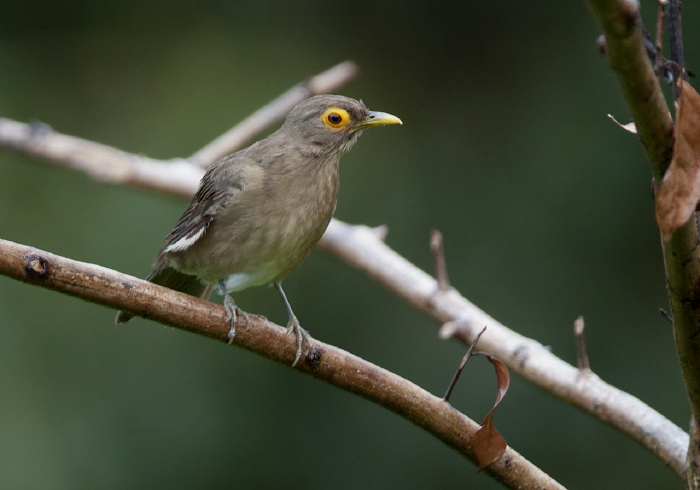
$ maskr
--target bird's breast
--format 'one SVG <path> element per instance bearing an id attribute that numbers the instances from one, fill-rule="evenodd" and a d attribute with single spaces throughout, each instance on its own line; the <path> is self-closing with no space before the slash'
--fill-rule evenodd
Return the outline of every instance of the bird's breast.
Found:
<path id="1" fill-rule="evenodd" d="M 339 186 L 338 165 L 337 160 L 326 163 L 315 169 L 311 168 L 306 172 L 290 176 L 286 183 L 279 182 L 275 187 L 277 191 L 270 194 L 265 206 L 267 215 L 265 221 L 269 221 L 267 232 L 268 242 L 282 255 L 288 256 L 293 267 L 297 267 L 318 241 L 327 227 L 335 210 Z"/>
<path id="2" fill-rule="evenodd" d="M 185 251 L 171 255 L 171 262 L 184 272 L 195 274 L 209 282 L 232 276 L 237 278 L 230 290 L 236 290 L 282 280 L 301 264 L 322 236 L 335 210 L 339 185 L 338 158 L 320 165 L 295 168 L 267 169 L 261 179 L 254 185 L 245 185 L 225 207 L 219 211 L 202 238 Z"/>

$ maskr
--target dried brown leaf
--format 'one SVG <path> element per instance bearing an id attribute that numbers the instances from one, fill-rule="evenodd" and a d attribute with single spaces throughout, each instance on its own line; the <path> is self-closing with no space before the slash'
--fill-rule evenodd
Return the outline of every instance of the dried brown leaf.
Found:
<path id="1" fill-rule="evenodd" d="M 480 429 L 476 432 L 472 440 L 473 447 L 478 464 L 478 471 L 501 458 L 504 453 L 507 446 L 507 442 L 493 424 L 493 417 L 495 410 L 502 400 L 508 390 L 510 381 L 509 371 L 503 362 L 488 354 L 479 352 L 478 354 L 487 358 L 495 368 L 498 382 L 498 390 L 496 400 L 493 407 L 486 416 L 482 422 Z"/>
<path id="2" fill-rule="evenodd" d="M 488 354 L 480 352 L 479 355 L 482 355 L 490 361 L 494 367 L 496 372 L 498 384 L 498 391 L 495 403 L 493 409 L 495 409 L 504 397 L 509 387 L 510 379 L 509 371 L 504 363 L 496 358 Z"/>
<path id="3" fill-rule="evenodd" d="M 669 239 L 673 232 L 685 224 L 694 214 L 697 204 L 700 199 L 700 96 L 687 81 L 679 80 L 680 94 L 674 132 L 675 140 L 672 161 L 665 175 L 656 195 L 656 218 L 665 240 Z"/>
<path id="4" fill-rule="evenodd" d="M 487 358 L 495 368 L 497 379 L 498 389 L 495 403 L 482 422 L 481 427 L 475 432 L 471 442 L 478 465 L 478 471 L 500 459 L 506 450 L 507 442 L 493 424 L 493 417 L 495 410 L 504 397 L 509 387 L 510 381 L 509 371 L 504 363 L 489 354 L 482 352 L 474 352 L 475 346 L 486 329 L 485 327 L 471 343 L 467 352 L 463 358 L 443 398 L 444 402 L 448 402 L 451 394 L 468 360 L 474 356 L 482 356 Z"/>
<path id="5" fill-rule="evenodd" d="M 483 420 L 482 425 L 473 436 L 472 443 L 474 451 L 478 464 L 478 471 L 480 471 L 485 467 L 499 460 L 505 452 L 507 445 L 506 441 L 493 424 L 494 407 Z"/>

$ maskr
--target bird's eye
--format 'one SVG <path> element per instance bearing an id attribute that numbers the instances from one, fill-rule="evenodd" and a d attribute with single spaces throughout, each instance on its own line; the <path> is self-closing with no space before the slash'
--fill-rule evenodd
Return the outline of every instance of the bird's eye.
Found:
<path id="1" fill-rule="evenodd" d="M 337 125 L 342 122 L 342 116 L 335 112 L 331 112 L 333 113 L 328 114 L 327 118 L 330 124 Z"/>
<path id="2" fill-rule="evenodd" d="M 322 120 L 326 126 L 332 129 L 340 129 L 345 127 L 350 121 L 350 114 L 346 110 L 336 107 L 331 107 L 324 112 L 321 117 Z"/>

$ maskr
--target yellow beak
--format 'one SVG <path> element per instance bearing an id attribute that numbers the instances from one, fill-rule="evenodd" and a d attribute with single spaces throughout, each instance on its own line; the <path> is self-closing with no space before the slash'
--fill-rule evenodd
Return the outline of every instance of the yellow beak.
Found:
<path id="1" fill-rule="evenodd" d="M 363 121 L 361 121 L 354 125 L 354 129 L 363 129 L 367 127 L 374 126 L 397 124 L 401 125 L 402 123 L 401 119 L 391 114 L 382 112 L 371 111 L 368 117 Z"/>

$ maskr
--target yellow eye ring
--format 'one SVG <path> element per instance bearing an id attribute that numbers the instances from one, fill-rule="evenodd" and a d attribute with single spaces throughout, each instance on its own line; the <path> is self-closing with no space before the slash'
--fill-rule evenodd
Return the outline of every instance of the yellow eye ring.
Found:
<path id="1" fill-rule="evenodd" d="M 338 129 L 342 128 L 346 126 L 350 120 L 350 115 L 346 110 L 339 108 L 335 107 L 331 107 L 322 113 L 321 119 L 328 128 L 334 129 Z"/>

